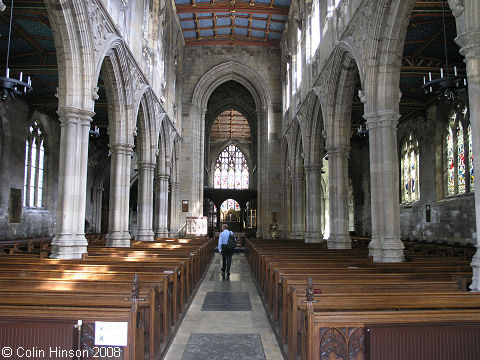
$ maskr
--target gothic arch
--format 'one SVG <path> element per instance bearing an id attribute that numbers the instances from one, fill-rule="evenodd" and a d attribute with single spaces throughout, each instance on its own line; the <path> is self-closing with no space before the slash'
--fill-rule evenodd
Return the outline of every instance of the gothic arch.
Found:
<path id="1" fill-rule="evenodd" d="M 257 110 L 268 108 L 271 102 L 270 95 L 266 84 L 260 75 L 248 67 L 235 61 L 229 61 L 216 66 L 203 75 L 195 88 L 192 98 L 192 103 L 200 109 L 206 109 L 208 100 L 213 91 L 221 84 L 232 79 L 244 86 L 251 94 L 254 98 Z"/>
<path id="2" fill-rule="evenodd" d="M 96 85 L 92 85 L 92 79 L 95 73 L 94 56 L 94 40 L 85 29 L 92 28 L 89 17 L 90 14 L 88 4 L 82 0 L 63 1 L 49 0 L 45 0 L 45 4 L 49 15 L 49 20 L 52 30 L 55 43 L 58 66 L 59 83 L 58 90 L 59 108 L 70 108 L 93 111 L 94 104 L 93 97 L 93 91 Z"/>

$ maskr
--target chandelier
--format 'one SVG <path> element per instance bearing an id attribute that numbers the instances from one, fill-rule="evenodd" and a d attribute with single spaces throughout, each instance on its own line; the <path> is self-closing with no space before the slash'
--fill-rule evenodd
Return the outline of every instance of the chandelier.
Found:
<path id="1" fill-rule="evenodd" d="M 421 88 L 427 94 L 433 94 L 437 95 L 439 99 L 444 98 L 453 101 L 457 98 L 459 91 L 465 91 L 467 86 L 467 82 L 466 78 L 458 76 L 457 68 L 453 66 L 453 75 L 451 74 L 451 70 L 449 66 L 447 47 L 446 27 L 445 22 L 445 0 L 442 0 L 442 19 L 444 43 L 445 61 L 445 67 L 446 65 L 445 73 L 443 68 L 440 69 L 440 78 L 432 79 L 432 72 L 428 73 L 428 82 L 425 75 L 423 78 L 423 84 Z"/>
<path id="2" fill-rule="evenodd" d="M 13 100 L 16 95 L 26 95 L 31 93 L 32 89 L 30 76 L 27 77 L 27 82 L 23 81 L 23 74 L 24 73 L 20 72 L 19 79 L 10 78 L 9 60 L 11 39 L 11 34 L 13 15 L 13 0 L 11 2 L 10 16 L 9 29 L 7 51 L 6 66 L 5 77 L 0 77 L 0 100 L 3 101 L 7 100 L 9 97 Z"/>

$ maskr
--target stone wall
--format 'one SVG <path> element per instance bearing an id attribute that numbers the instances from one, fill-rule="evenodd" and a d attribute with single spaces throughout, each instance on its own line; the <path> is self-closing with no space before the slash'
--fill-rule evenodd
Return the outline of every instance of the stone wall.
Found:
<path id="1" fill-rule="evenodd" d="M 265 207 L 264 213 L 265 217 L 264 222 L 272 221 L 266 214 L 281 211 L 281 158 L 280 143 L 282 114 L 281 109 L 282 97 L 281 82 L 280 49 L 276 49 L 264 47 L 242 46 L 192 46 L 184 48 L 183 88 L 184 92 L 183 101 L 182 137 L 181 176 L 181 187 L 182 199 L 188 199 L 194 204 L 190 209 L 190 215 L 197 215 L 202 211 L 203 203 L 201 199 L 197 199 L 199 187 L 204 185 L 201 173 L 195 173 L 196 150 L 197 146 L 203 146 L 204 136 L 204 124 L 196 124 L 199 115 L 195 112 L 207 109 L 193 109 L 192 104 L 194 91 L 203 75 L 216 66 L 230 61 L 235 62 L 247 67 L 255 72 L 259 80 L 264 82 L 267 86 L 271 102 L 271 107 L 268 111 L 267 119 L 258 124 L 259 137 L 264 143 L 258 143 L 259 158 L 263 156 L 269 160 L 264 169 L 265 173 L 264 178 L 257 178 L 259 184 L 264 184 L 268 190 L 265 194 L 266 199 L 260 200 Z M 202 164 L 198 171 L 204 171 L 203 158 L 198 160 Z M 258 111 L 263 109 L 254 109 Z"/>
<path id="2" fill-rule="evenodd" d="M 400 136 L 407 134 L 411 130 L 416 130 L 415 133 L 418 137 L 419 146 L 420 176 L 420 200 L 409 204 L 401 204 L 400 219 L 402 239 L 430 241 L 439 241 L 454 242 L 464 244 L 475 244 L 476 235 L 474 193 L 469 193 L 448 197 L 444 195 L 442 156 L 442 137 L 448 123 L 452 108 L 449 103 L 438 103 L 428 108 L 426 118 L 422 117 L 411 119 L 399 126 L 399 149 L 402 145 Z M 427 221 L 427 206 L 430 206 L 431 216 L 430 221 Z"/>
<path id="3" fill-rule="evenodd" d="M 58 172 L 59 124 L 47 115 L 31 109 L 26 102 L 18 98 L 13 101 L 9 100 L 0 103 L 0 117 L 2 126 L 0 134 L 1 140 L 0 172 L 1 176 L 0 187 L 0 240 L 22 238 L 52 236 L 55 228 L 56 217 Z M 35 118 L 43 128 L 46 140 L 45 153 L 46 160 L 44 184 L 44 207 L 40 208 L 23 207 L 25 159 L 25 145 L 28 128 L 28 120 Z M 10 218 L 11 212 L 10 199 L 11 189 L 19 189 L 21 193 L 20 222 Z"/>

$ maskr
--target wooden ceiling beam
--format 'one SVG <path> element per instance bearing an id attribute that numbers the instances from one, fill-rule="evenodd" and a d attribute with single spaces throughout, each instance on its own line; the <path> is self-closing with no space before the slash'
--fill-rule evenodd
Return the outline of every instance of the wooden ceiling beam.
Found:
<path id="1" fill-rule="evenodd" d="M 190 39 L 186 38 L 185 41 L 186 45 L 233 45 L 231 46 L 240 45 L 252 45 L 270 47 L 278 47 L 281 41 L 277 40 L 269 40 L 265 42 L 263 38 L 253 38 L 249 39 L 246 37 L 237 35 L 235 41 L 230 40 L 230 35 L 223 38 L 219 35 L 217 39 L 212 36 L 204 37 L 201 39 Z"/>
<path id="2" fill-rule="evenodd" d="M 47 55 L 47 51 L 43 46 L 30 36 L 30 34 L 21 26 L 16 22 L 12 20 L 12 27 L 15 31 L 21 35 L 24 40 L 39 51 L 42 55 L 42 56 L 46 56 Z M 9 18 L 2 14 L 1 13 L 0 18 L 7 24 L 9 24 L 10 20 Z"/>
<path id="3" fill-rule="evenodd" d="M 283 6 L 271 6 L 267 4 L 262 4 L 256 3 L 252 6 L 249 2 L 245 2 L 227 1 L 221 0 L 223 1 L 217 1 L 213 4 L 209 3 L 198 3 L 194 6 L 191 4 L 176 4 L 177 14 L 186 13 L 209 13 L 228 12 L 232 11 L 241 13 L 254 14 L 281 15 L 286 16 L 288 15 L 289 7 Z"/>
<path id="4" fill-rule="evenodd" d="M 444 33 L 444 29 L 442 25 L 441 28 L 438 30 L 428 39 L 425 42 L 411 57 L 415 58 L 420 55 L 435 41 Z M 445 28 L 448 29 L 451 25 L 455 23 L 455 19 L 453 19 L 446 23 Z"/>
<path id="5" fill-rule="evenodd" d="M 253 16 L 252 14 L 248 15 L 242 15 L 236 14 L 236 18 L 249 19 L 266 22 L 267 20 L 266 18 L 258 17 Z M 217 19 L 228 18 L 231 16 L 228 14 L 220 15 L 215 13 L 216 20 Z M 183 21 L 194 21 L 194 17 L 185 17 L 178 19 L 182 22 Z M 198 19 L 201 20 L 208 20 L 212 19 L 213 16 L 199 16 Z M 281 23 L 285 23 L 286 21 L 287 20 L 275 19 L 271 19 L 271 22 Z"/>
<path id="6" fill-rule="evenodd" d="M 265 28 L 251 27 L 250 29 L 249 26 L 241 25 L 237 25 L 235 26 L 236 28 L 245 29 L 249 30 L 248 29 L 261 31 L 265 31 Z M 232 26 L 230 25 L 219 25 L 221 26 L 216 26 L 217 29 L 229 28 Z M 199 27 L 198 30 L 210 30 L 213 28 L 211 27 Z M 183 31 L 196 31 L 196 28 L 183 28 Z M 273 33 L 277 33 L 282 34 L 283 32 L 284 31 L 274 30 L 268 30 Z"/>

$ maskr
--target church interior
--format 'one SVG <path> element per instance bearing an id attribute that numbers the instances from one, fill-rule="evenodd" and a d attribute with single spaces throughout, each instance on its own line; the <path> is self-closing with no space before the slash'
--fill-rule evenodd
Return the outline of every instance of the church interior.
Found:
<path id="1" fill-rule="evenodd" d="M 41 358 L 185 360 L 247 359 L 272 360 L 321 360 L 480 359 L 480 193 L 475 191 L 475 179 L 480 177 L 474 158 L 480 151 L 480 1 L 471 0 L 0 0 L 0 358 Z M 225 275 L 220 240 L 223 223 L 236 234 L 231 274 Z"/>

